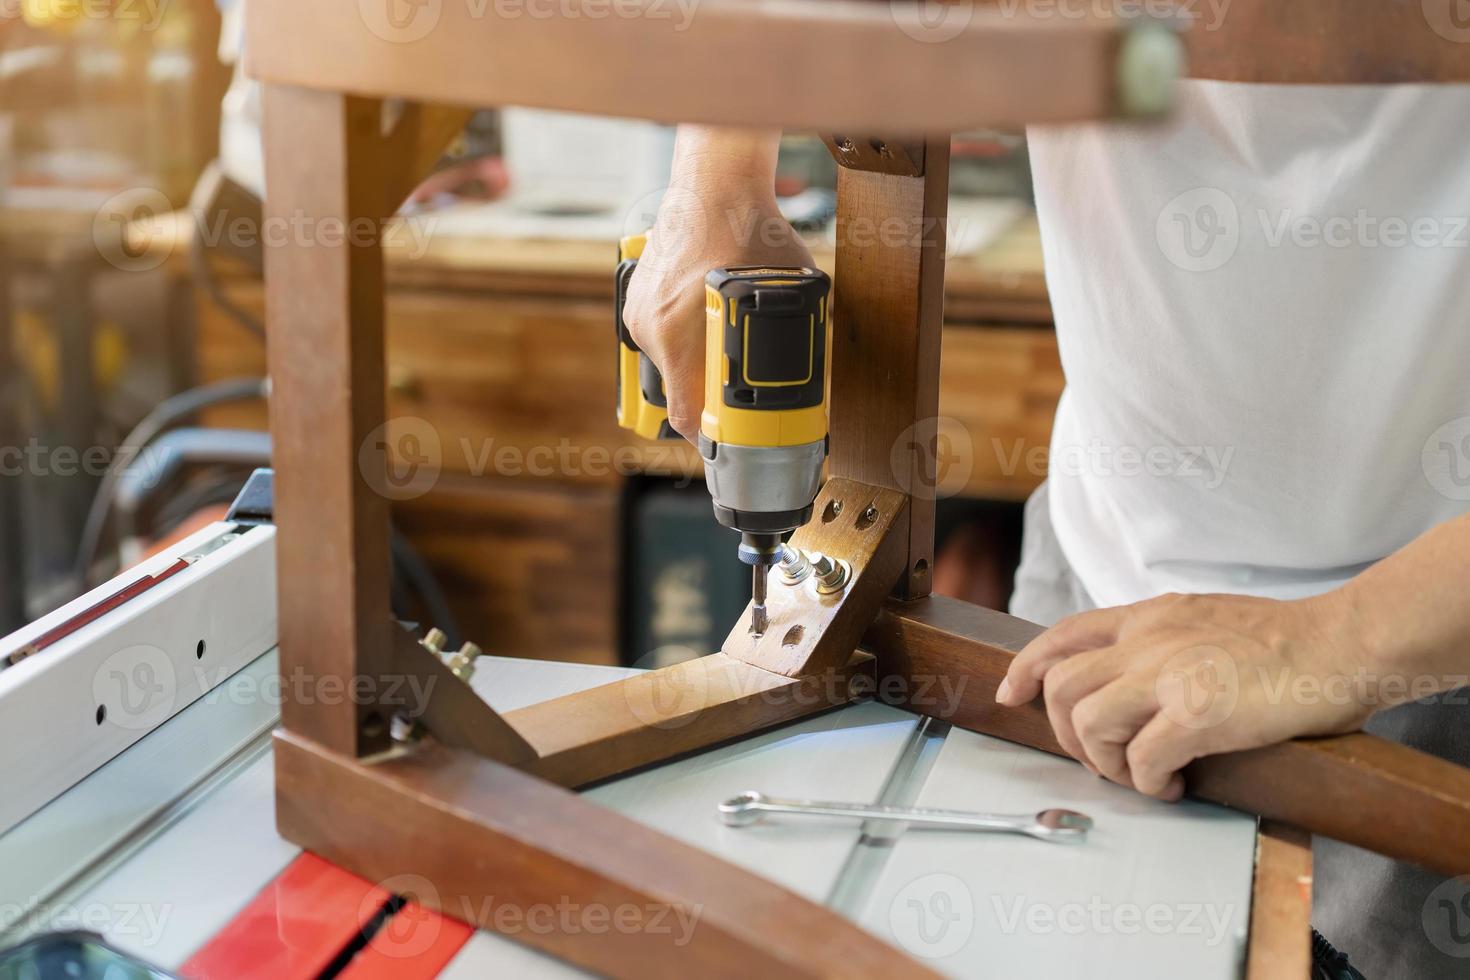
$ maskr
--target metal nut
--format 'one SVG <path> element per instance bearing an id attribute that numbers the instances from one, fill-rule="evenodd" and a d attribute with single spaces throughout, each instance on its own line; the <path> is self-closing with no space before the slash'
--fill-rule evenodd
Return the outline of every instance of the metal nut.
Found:
<path id="1" fill-rule="evenodd" d="M 782 583 L 787 586 L 794 586 L 799 584 L 810 576 L 812 570 L 811 565 L 806 556 L 800 549 L 794 548 L 789 545 L 784 545 L 778 565 L 781 575 Z"/>
<path id="2" fill-rule="evenodd" d="M 459 651 L 450 655 L 445 658 L 445 663 L 456 676 L 467 682 L 474 673 L 474 660 L 483 655 L 482 649 L 472 642 L 465 642 Z"/>
<path id="3" fill-rule="evenodd" d="M 442 653 L 444 645 L 448 639 L 444 631 L 436 627 L 429 629 L 425 635 L 420 641 L 421 645 L 436 655 Z"/>
<path id="4" fill-rule="evenodd" d="M 850 567 L 845 561 L 834 559 L 819 553 L 813 553 L 810 557 L 813 572 L 816 577 L 816 591 L 821 594 L 833 594 L 841 592 L 845 587 L 850 576 Z"/>

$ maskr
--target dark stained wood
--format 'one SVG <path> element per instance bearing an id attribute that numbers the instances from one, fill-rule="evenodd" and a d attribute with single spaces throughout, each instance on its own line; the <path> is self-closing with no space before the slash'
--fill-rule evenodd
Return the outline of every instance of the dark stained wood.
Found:
<path id="1" fill-rule="evenodd" d="M 718 653 L 509 712 L 504 718 L 541 756 L 528 766 L 531 773 L 570 788 L 660 762 L 844 704 L 872 692 L 873 662 L 870 656 L 857 654 L 839 669 L 796 679 L 767 671 Z"/>
<path id="2" fill-rule="evenodd" d="M 371 231 L 345 234 L 361 221 L 375 229 L 382 216 L 385 185 L 379 150 L 380 104 L 376 101 L 271 84 L 263 92 L 267 222 L 287 230 L 265 256 L 269 350 L 277 538 L 280 668 L 292 690 L 299 674 L 313 691 L 328 683 L 350 691 L 360 677 L 371 683 L 387 674 L 390 646 L 388 500 L 366 477 L 381 476 L 382 455 L 371 452 L 372 433 L 384 418 L 382 264 L 377 236 Z M 288 697 L 282 706 L 282 722 L 287 728 L 348 756 L 382 750 L 388 743 L 388 721 L 370 698 L 320 697 L 301 702 Z"/>
<path id="3" fill-rule="evenodd" d="M 842 166 L 857 170 L 912 177 L 922 176 L 924 172 L 924 142 L 920 140 L 897 140 L 874 137 L 839 134 L 824 134 L 822 139 L 834 159 Z"/>
<path id="4" fill-rule="evenodd" d="M 287 732 L 276 735 L 277 824 L 283 836 L 374 883 L 409 874 L 419 885 L 413 897 L 422 905 L 481 926 L 598 973 L 614 977 L 929 977 L 933 974 L 843 918 L 776 885 L 548 783 L 473 755 L 428 742 L 405 758 L 366 765 Z M 568 927 L 557 917 L 569 907 L 573 916 Z M 548 918 L 552 928 L 529 927 Z"/>
<path id="5" fill-rule="evenodd" d="M 896 490 L 910 495 L 906 557 L 898 593 L 909 599 L 929 594 L 933 563 L 935 467 L 950 141 L 946 138 L 929 139 L 924 146 L 924 176 L 906 177 L 839 167 L 830 390 L 830 474 Z"/>
<path id="6" fill-rule="evenodd" d="M 1286 978 L 1307 979 L 1311 969 L 1311 915 L 1313 871 L 1310 835 L 1294 827 L 1269 820 L 1261 822 L 1257 843 L 1257 852 L 1246 963 L 1245 980 L 1280 980 Z"/>
<path id="7" fill-rule="evenodd" d="M 405 716 L 420 722 L 439 741 L 451 747 L 473 752 L 487 759 L 511 765 L 526 766 L 535 760 L 536 752 L 500 715 L 463 680 L 456 676 L 444 662 L 404 630 L 396 630 L 390 660 L 393 673 L 407 680 L 399 689 L 397 709 Z"/>
<path id="8" fill-rule="evenodd" d="M 510 15 L 467 3 L 419 4 L 402 25 L 390 23 L 384 8 L 302 4 L 294 0 L 256 0 L 247 9 L 246 71 L 264 80 L 457 105 L 508 104 L 664 120 L 916 136 L 993 125 L 1103 118 L 1114 116 L 1119 34 L 1138 25 L 1083 6 L 1075 16 L 1033 16 L 1029 4 L 1010 11 L 958 6 L 951 17 L 925 27 L 918 5 L 822 0 L 786 0 L 777 9 L 738 0 L 703 0 L 685 19 L 674 6 L 650 0 L 584 12 L 582 0 L 566 0 L 561 17 L 533 16 L 527 8 Z"/>
<path id="9" fill-rule="evenodd" d="M 1191 795 L 1287 823 L 1453 877 L 1470 872 L 1470 771 L 1440 758 L 1364 733 L 1294 740 L 1263 748 L 1202 758 L 1185 769 L 1185 779 Z"/>
<path id="10" fill-rule="evenodd" d="M 815 589 L 815 574 L 796 586 L 785 586 L 778 571 L 771 571 L 768 588 L 769 627 L 759 639 L 749 632 L 751 610 L 748 606 L 722 645 L 725 655 L 789 677 L 819 674 L 847 662 L 883 598 L 888 595 L 905 566 L 906 542 L 903 536 L 908 500 L 902 493 L 836 477 L 826 482 L 814 503 L 814 518 L 791 537 L 791 544 L 809 555 L 818 553 L 850 563 L 851 577 L 843 592 L 824 596 Z"/>
<path id="11" fill-rule="evenodd" d="M 1288 824 L 1449 875 L 1470 874 L 1470 770 L 1366 733 L 1322 738 L 1301 738 L 1258 749 L 1199 758 L 1183 771 L 1189 795 Z M 1040 699 L 1017 709 L 996 705 L 993 695 L 1013 656 L 1043 628 L 1017 618 L 943 597 L 933 596 L 910 604 L 890 600 L 864 638 L 863 648 L 878 656 L 878 695 L 894 704 L 982 733 L 1063 756 Z"/>
<path id="12" fill-rule="evenodd" d="M 1192 5 L 1193 26 L 1185 35 L 1190 77 L 1239 82 L 1345 84 L 1470 81 L 1470 24 L 1457 0 L 1319 0 L 1284 3 L 1279 0 L 1230 0 L 1217 14 L 1205 2 Z"/>

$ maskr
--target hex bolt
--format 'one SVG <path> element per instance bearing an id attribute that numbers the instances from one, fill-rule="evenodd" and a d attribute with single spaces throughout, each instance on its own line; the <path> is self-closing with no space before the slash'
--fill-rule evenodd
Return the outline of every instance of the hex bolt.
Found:
<path id="1" fill-rule="evenodd" d="M 464 681 L 468 682 L 474 672 L 474 660 L 483 655 L 482 649 L 472 642 L 465 642 L 459 651 L 445 658 L 445 663 L 457 677 Z"/>
<path id="2" fill-rule="evenodd" d="M 448 639 L 444 631 L 436 627 L 429 629 L 425 635 L 420 641 L 421 645 L 436 655 L 442 654 L 444 646 Z"/>
<path id="3" fill-rule="evenodd" d="M 811 565 L 806 556 L 801 550 L 788 545 L 783 545 L 778 566 L 781 576 L 782 583 L 787 586 L 795 586 L 808 578 L 811 573 Z"/>
<path id="4" fill-rule="evenodd" d="M 847 563 L 839 559 L 833 559 L 821 553 L 812 553 L 809 557 L 816 580 L 816 591 L 822 594 L 833 594 L 841 592 L 845 588 L 850 572 L 850 568 Z"/>

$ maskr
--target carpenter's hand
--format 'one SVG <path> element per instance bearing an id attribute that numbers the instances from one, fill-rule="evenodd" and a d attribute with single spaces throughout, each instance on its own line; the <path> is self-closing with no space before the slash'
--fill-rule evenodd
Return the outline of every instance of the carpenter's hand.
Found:
<path id="1" fill-rule="evenodd" d="M 658 366 L 664 378 L 671 426 L 691 442 L 697 438 L 704 399 L 705 342 L 704 281 L 708 272 L 721 266 L 748 265 L 812 266 L 811 254 L 779 212 L 770 179 L 709 176 L 677 182 L 667 193 L 630 285 L 624 315 L 633 338 Z"/>
<path id="2" fill-rule="evenodd" d="M 1034 640 L 1014 659 L 996 697 L 1003 704 L 1017 707 L 1044 693 L 1049 719 L 1063 748 L 1096 773 L 1150 795 L 1175 801 L 1185 790 L 1179 771 L 1196 757 L 1268 745 L 1297 736 L 1334 734 L 1358 729 L 1369 714 L 1374 692 L 1364 690 L 1368 665 L 1349 610 L 1339 595 L 1332 593 L 1312 599 L 1286 602 L 1226 595 L 1168 595 L 1136 604 L 1071 616 Z"/>

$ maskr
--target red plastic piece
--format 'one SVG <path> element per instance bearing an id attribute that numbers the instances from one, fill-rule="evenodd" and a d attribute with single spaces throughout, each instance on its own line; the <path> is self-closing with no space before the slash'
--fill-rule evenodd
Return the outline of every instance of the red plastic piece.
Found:
<path id="1" fill-rule="evenodd" d="M 181 967 L 181 976 L 197 980 L 314 980 L 355 942 L 360 942 L 364 926 L 376 917 L 393 896 L 388 891 L 309 853 L 303 853 L 242 909 L 236 917 Z M 409 902 L 381 923 L 369 941 L 336 976 L 345 980 L 427 980 L 436 976 L 473 934 L 472 927 Z M 392 889 L 398 882 L 385 882 Z"/>
<path id="2" fill-rule="evenodd" d="M 473 934 L 474 928 L 458 920 L 449 918 L 410 902 L 387 921 L 365 949 L 356 956 L 339 976 L 341 980 L 429 980 L 437 975 L 454 957 Z"/>
<path id="3" fill-rule="evenodd" d="M 314 980 L 361 932 L 363 925 L 373 918 L 392 897 L 388 892 L 309 853 L 303 853 L 249 903 L 237 916 L 184 964 L 180 971 L 184 977 L 211 980 Z"/>

